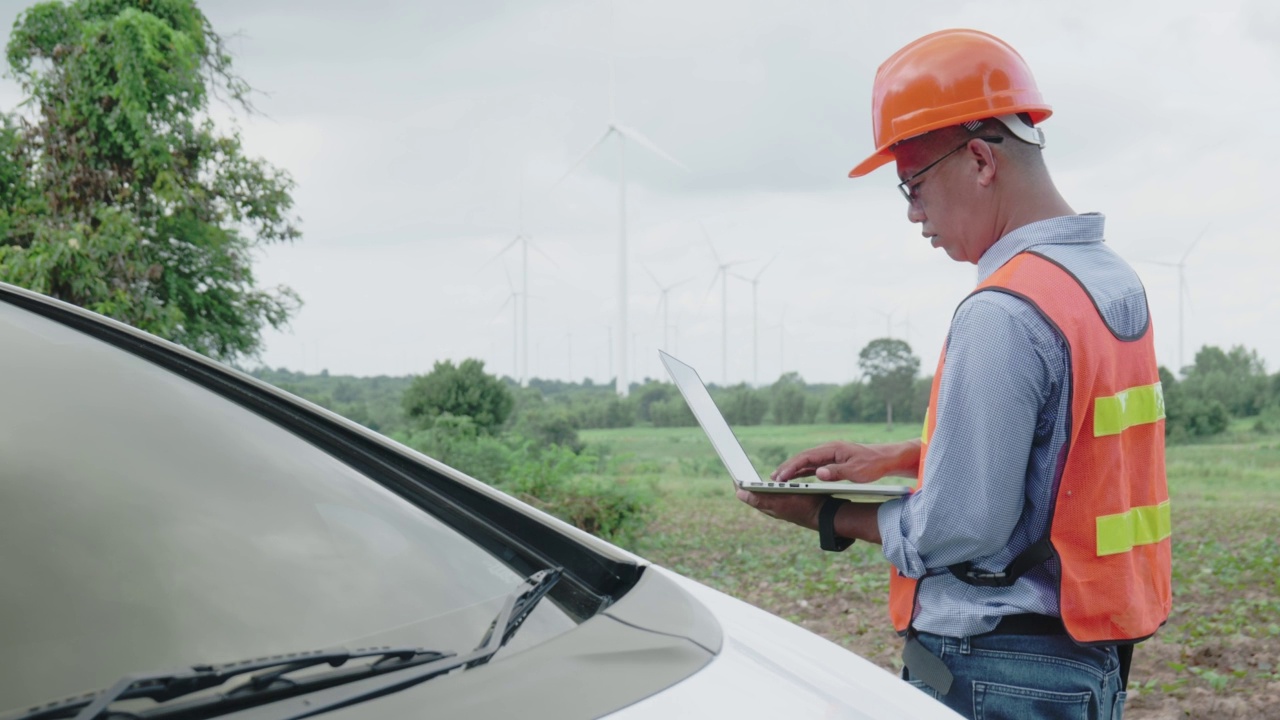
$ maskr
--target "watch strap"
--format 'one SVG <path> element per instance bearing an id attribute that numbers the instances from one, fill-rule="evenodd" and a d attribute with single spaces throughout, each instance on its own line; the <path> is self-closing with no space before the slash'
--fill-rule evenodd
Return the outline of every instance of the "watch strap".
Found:
<path id="1" fill-rule="evenodd" d="M 836 534 L 833 521 L 839 509 L 848 502 L 829 495 L 824 501 L 820 509 L 818 519 L 818 527 L 821 550 L 838 552 L 846 549 L 856 541 L 852 538 L 841 537 Z"/>

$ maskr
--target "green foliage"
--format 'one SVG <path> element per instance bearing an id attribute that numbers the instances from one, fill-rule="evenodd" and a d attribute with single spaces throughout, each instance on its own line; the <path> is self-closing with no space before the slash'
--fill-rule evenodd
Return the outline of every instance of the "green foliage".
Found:
<path id="1" fill-rule="evenodd" d="M 290 371 L 284 368 L 274 369 L 260 367 L 250 371 L 251 375 L 291 393 L 315 402 L 371 429 L 388 435 L 411 430 L 403 412 L 401 403 L 404 392 L 410 385 L 412 378 L 383 376 L 367 377 L 339 376 L 326 374 L 314 375 Z"/>
<path id="2" fill-rule="evenodd" d="M 691 427 L 697 424 L 696 420 L 684 399 L 679 395 L 653 403 L 649 409 L 650 419 L 654 427 Z"/>
<path id="3" fill-rule="evenodd" d="M 484 372 L 484 362 L 477 359 L 465 359 L 456 367 L 451 360 L 437 361 L 429 374 L 415 377 L 403 397 L 402 403 L 406 416 L 418 421 L 422 427 L 432 428 L 438 416 L 445 414 L 470 417 L 482 432 L 492 433 L 505 423 L 514 405 L 514 400 L 510 389 L 500 380 Z"/>
<path id="4" fill-rule="evenodd" d="M 805 383 L 798 373 L 792 372 L 783 375 L 771 386 L 769 394 L 770 407 L 774 423 L 782 425 L 794 425 L 809 422 L 812 417 L 812 410 L 815 403 L 809 400 L 804 391 Z"/>
<path id="5" fill-rule="evenodd" d="M 567 448 L 552 447 L 536 454 L 526 454 L 505 478 L 495 484 L 501 489 L 585 531 L 624 546 L 632 546 L 650 520 L 653 505 L 656 499 L 652 484 L 623 478 L 607 478 L 592 474 L 595 458 L 576 455 Z"/>
<path id="6" fill-rule="evenodd" d="M 894 405 L 901 407 L 911 403 L 913 386 L 919 370 L 920 360 L 912 354 L 910 346 L 904 341 L 891 338 L 881 338 L 872 341 L 862 349 L 859 355 L 859 366 L 867 380 L 869 391 L 886 407 L 887 421 L 892 426 Z"/>
<path id="7" fill-rule="evenodd" d="M 29 117 L 6 115 L 0 125 L 0 279 L 88 308 L 226 361 L 258 353 L 263 328 L 284 326 L 301 303 L 289 288 L 258 289 L 252 271 L 252 255 L 260 245 L 297 239 L 296 218 L 290 218 L 292 179 L 263 161 L 244 157 L 238 134 L 218 135 L 208 112 L 209 94 L 218 91 L 247 111 L 249 86 L 233 74 L 223 43 L 192 0 L 79 0 L 36 4 L 18 16 L 6 49 L 10 72 L 25 93 Z"/>
<path id="8" fill-rule="evenodd" d="M 763 394 L 743 383 L 726 390 L 719 391 L 714 399 L 723 416 L 731 426 L 748 426 L 761 424 L 769 408 L 768 400 Z"/>
<path id="9" fill-rule="evenodd" d="M 540 445 L 557 445 L 571 450 L 576 453 L 581 451 L 584 446 L 578 435 L 579 425 L 565 404 L 546 404 L 530 408 L 519 416 L 519 420 L 514 427 L 514 433 Z"/>
<path id="10" fill-rule="evenodd" d="M 1214 346 L 1203 346 L 1196 354 L 1194 364 L 1190 367 L 1180 385 L 1186 396 L 1206 401 L 1213 400 L 1219 402 L 1231 417 L 1249 417 L 1258 415 L 1268 403 L 1271 380 L 1266 374 L 1263 362 L 1255 350 L 1248 350 L 1242 346 L 1235 346 L 1226 352 Z"/>

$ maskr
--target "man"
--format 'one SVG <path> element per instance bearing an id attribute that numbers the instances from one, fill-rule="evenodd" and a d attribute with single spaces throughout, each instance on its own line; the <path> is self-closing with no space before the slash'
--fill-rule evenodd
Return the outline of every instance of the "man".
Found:
<path id="1" fill-rule="evenodd" d="M 804 496 L 739 493 L 739 498 L 769 515 L 819 531 L 823 549 L 839 550 L 855 539 L 881 543 L 891 569 L 890 611 L 895 627 L 904 637 L 904 678 L 964 715 L 989 718 L 1121 717 L 1131 644 L 1150 636 L 1166 620 L 1171 606 L 1169 519 L 1163 448 L 1164 413 L 1145 294 L 1134 271 L 1103 244 L 1103 216 L 1075 213 L 1055 188 L 1044 163 L 1041 123 L 1050 114 L 1022 57 L 998 38 L 968 29 L 927 35 L 906 46 L 879 67 L 872 94 L 876 152 L 849 174 L 855 178 L 895 161 L 910 222 L 921 224 L 923 236 L 955 260 L 977 264 L 979 285 L 956 309 L 935 375 L 922 439 L 878 446 L 836 441 L 801 453 L 780 465 L 772 477 L 781 481 L 800 476 L 870 482 L 892 474 L 918 477 L 915 493 L 877 506 Z"/>

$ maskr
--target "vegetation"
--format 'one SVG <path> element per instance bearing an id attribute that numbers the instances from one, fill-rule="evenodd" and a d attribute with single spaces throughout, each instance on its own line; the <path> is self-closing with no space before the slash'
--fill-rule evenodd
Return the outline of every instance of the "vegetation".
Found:
<path id="1" fill-rule="evenodd" d="M 263 161 L 245 157 L 237 133 L 219 134 L 208 113 L 210 96 L 251 112 L 248 84 L 234 74 L 223 42 L 192 0 L 57 0 L 33 5 L 17 17 L 7 48 L 8 72 L 23 88 L 25 113 L 0 114 L 0 279 L 74 303 L 226 361 L 257 354 L 263 327 L 282 327 L 300 304 L 289 288 L 256 288 L 250 259 L 256 246 L 299 238 L 295 218 L 290 217 L 292 179 Z"/>

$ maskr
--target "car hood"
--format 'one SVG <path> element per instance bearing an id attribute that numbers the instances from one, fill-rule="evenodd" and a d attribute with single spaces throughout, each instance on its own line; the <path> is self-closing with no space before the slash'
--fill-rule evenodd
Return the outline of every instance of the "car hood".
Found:
<path id="1" fill-rule="evenodd" d="M 902 718 L 955 718 L 960 717 L 881 667 L 811 632 L 756 607 L 660 567 L 650 566 L 647 572 L 660 572 L 685 589 L 712 612 L 724 632 L 721 652 L 705 668 L 676 685 L 609 716 L 621 720 L 676 717 L 719 717 L 752 718 L 800 717 L 882 720 Z"/>

